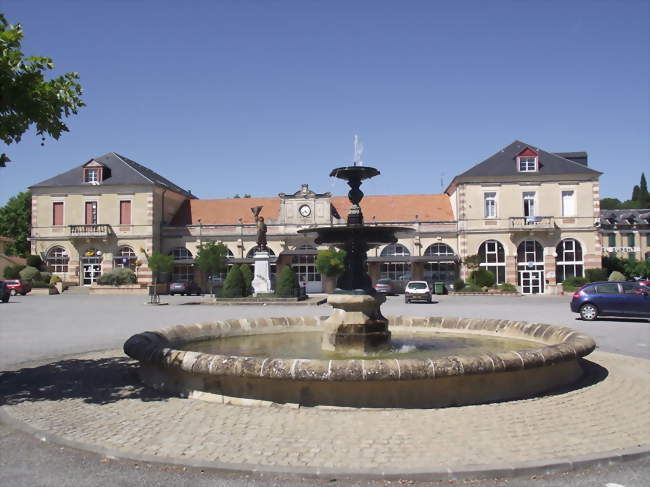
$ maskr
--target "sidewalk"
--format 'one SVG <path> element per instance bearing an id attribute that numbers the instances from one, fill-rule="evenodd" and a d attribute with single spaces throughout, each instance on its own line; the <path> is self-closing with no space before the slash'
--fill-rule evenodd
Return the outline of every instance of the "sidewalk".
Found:
<path id="1" fill-rule="evenodd" d="M 96 452 L 105 456 L 231 470 L 282 472 L 316 475 L 361 476 L 365 478 L 434 478 L 497 476 L 565 471 L 584 466 L 647 455 L 650 450 L 650 361 L 601 352 L 590 354 L 592 379 L 582 388 L 540 398 L 503 403 L 432 410 L 385 410 L 231 406 L 169 396 L 143 387 L 136 381 L 134 363 L 115 350 L 66 358 L 53 363 L 0 374 L 0 421 L 60 444 Z"/>

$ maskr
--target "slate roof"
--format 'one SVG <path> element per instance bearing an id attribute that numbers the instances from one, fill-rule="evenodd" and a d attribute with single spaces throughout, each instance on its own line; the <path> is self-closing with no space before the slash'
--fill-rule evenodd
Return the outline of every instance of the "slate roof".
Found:
<path id="1" fill-rule="evenodd" d="M 587 153 L 580 152 L 550 153 L 530 144 L 517 140 L 495 154 L 466 171 L 455 177 L 449 187 L 460 182 L 484 180 L 488 177 L 490 181 L 501 178 L 505 180 L 513 180 L 525 178 L 527 180 L 550 176 L 571 175 L 579 175 L 596 177 L 603 173 L 587 167 Z M 516 162 L 516 156 L 526 148 L 530 148 L 538 152 L 539 166 L 539 172 L 518 172 Z"/>
<path id="2" fill-rule="evenodd" d="M 618 209 L 614 210 L 601 210 L 600 217 L 601 226 L 622 225 L 632 225 L 630 224 L 645 225 L 650 224 L 650 209 Z"/>
<path id="3" fill-rule="evenodd" d="M 189 198 L 196 198 L 190 192 L 185 190 L 152 170 L 132 160 L 113 152 L 92 159 L 104 165 L 110 169 L 110 176 L 106 178 L 101 182 L 101 186 L 120 185 L 155 185 L 164 187 Z M 33 185 L 30 187 L 49 187 L 91 185 L 82 181 L 82 168 L 85 164 L 77 167 L 53 177 Z"/>
<path id="4" fill-rule="evenodd" d="M 279 215 L 281 196 L 278 197 L 259 198 L 201 199 L 194 199 L 184 202 L 172 220 L 171 226 L 199 225 L 198 219 L 204 225 L 238 225 L 240 217 L 245 225 L 255 223 L 250 207 L 264 206 L 260 214 L 268 222 L 277 222 Z M 365 196 L 361 203 L 365 223 L 380 222 L 410 222 L 417 221 L 450 222 L 455 221 L 449 198 L 446 194 L 426 194 L 422 195 L 393 195 Z M 348 198 L 342 196 L 330 198 L 333 214 L 337 213 L 345 220 L 350 206 Z"/>

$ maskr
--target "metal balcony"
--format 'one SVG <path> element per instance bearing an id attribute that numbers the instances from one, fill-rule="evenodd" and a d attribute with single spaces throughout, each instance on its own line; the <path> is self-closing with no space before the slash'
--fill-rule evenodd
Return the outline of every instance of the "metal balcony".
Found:
<path id="1" fill-rule="evenodd" d="M 533 217 L 510 217 L 510 229 L 513 231 L 548 231 L 555 230 L 557 227 L 554 217 L 548 216 L 537 216 Z"/>
<path id="2" fill-rule="evenodd" d="M 112 233 L 110 225 L 106 224 L 85 224 L 81 225 L 69 225 L 69 234 L 71 238 L 106 238 Z"/>

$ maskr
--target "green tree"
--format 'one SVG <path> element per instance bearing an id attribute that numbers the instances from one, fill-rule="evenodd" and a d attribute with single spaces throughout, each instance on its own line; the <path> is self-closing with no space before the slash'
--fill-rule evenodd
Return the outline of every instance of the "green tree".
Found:
<path id="1" fill-rule="evenodd" d="M 318 252 L 315 263 L 317 270 L 321 273 L 328 276 L 339 276 L 345 271 L 344 262 L 347 253 L 343 250 L 338 250 L 332 247 L 328 249 Z"/>
<path id="2" fill-rule="evenodd" d="M 471 272 L 469 280 L 474 284 L 480 287 L 492 287 L 496 281 L 495 277 L 493 273 L 485 269 L 479 269 Z"/>
<path id="3" fill-rule="evenodd" d="M 30 266 L 34 267 L 40 270 L 42 269 L 43 263 L 42 259 L 41 259 L 40 255 L 28 255 L 26 261 L 27 265 Z"/>
<path id="4" fill-rule="evenodd" d="M 252 287 L 253 273 L 249 265 L 247 264 L 240 264 L 240 268 L 244 282 L 244 296 L 250 295 L 252 291 Z"/>
<path id="5" fill-rule="evenodd" d="M 477 269 L 479 268 L 481 261 L 481 257 L 477 254 L 475 255 L 467 256 L 464 260 L 463 262 L 467 268 L 468 270 L 472 270 Z"/>
<path id="6" fill-rule="evenodd" d="M 227 248 L 223 243 L 206 242 L 199 245 L 197 254 L 195 258 L 195 263 L 204 274 L 206 277 L 225 272 L 227 268 L 227 257 L 228 253 Z"/>
<path id="7" fill-rule="evenodd" d="M 231 298 L 242 297 L 244 294 L 245 281 L 240 268 L 238 265 L 232 265 L 225 280 L 222 292 L 222 297 Z"/>
<path id="8" fill-rule="evenodd" d="M 619 209 L 621 208 L 622 202 L 617 198 L 603 198 L 600 202 L 600 208 L 604 210 L 608 210 Z"/>
<path id="9" fill-rule="evenodd" d="M 0 235 L 12 238 L 15 241 L 7 247 L 6 254 L 24 257 L 28 255 L 30 250 L 28 239 L 30 235 L 31 221 L 31 191 L 20 192 L 17 196 L 10 198 L 6 205 L 0 208 Z"/>
<path id="10" fill-rule="evenodd" d="M 297 277 L 294 271 L 290 265 L 284 265 L 277 280 L 276 289 L 276 294 L 281 297 L 292 297 L 297 295 L 298 281 Z"/>
<path id="11" fill-rule="evenodd" d="M 173 270 L 174 260 L 172 255 L 165 255 L 158 252 L 153 252 L 149 256 L 144 249 L 139 249 L 145 256 L 147 260 L 147 266 L 151 269 L 153 277 L 153 293 L 151 296 L 151 303 L 158 303 L 158 297 L 157 286 L 158 280 L 158 274 L 161 272 L 165 272 L 169 273 Z"/>
<path id="12" fill-rule="evenodd" d="M 55 68 L 51 58 L 40 56 L 25 57 L 21 50 L 21 42 L 23 38 L 23 31 L 20 24 L 11 25 L 0 13 L 0 138 L 6 145 L 19 142 L 26 131 L 33 125 L 44 144 L 45 134 L 57 140 L 68 128 L 62 119 L 78 112 L 79 108 L 85 105 L 81 98 L 82 90 L 78 73 L 67 73 L 50 80 L 45 80 L 45 73 Z M 0 167 L 4 167 L 11 159 L 3 152 L 0 156 Z"/>

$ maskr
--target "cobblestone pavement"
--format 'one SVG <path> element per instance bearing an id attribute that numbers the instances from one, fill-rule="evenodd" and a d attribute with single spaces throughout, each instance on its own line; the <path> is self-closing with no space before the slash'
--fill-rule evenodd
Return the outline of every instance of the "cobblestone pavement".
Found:
<path id="1" fill-rule="evenodd" d="M 329 470 L 352 473 L 408 473 L 498 465 L 514 465 L 540 461 L 552 463 L 650 445 L 650 361 L 602 352 L 590 354 L 594 379 L 582 387 L 541 398 L 494 404 L 432 410 L 368 410 L 273 407 L 249 407 L 217 404 L 163 395 L 142 386 L 137 382 L 134 363 L 116 351 L 75 356 L 44 365 L 0 373 L 0 401 L 2 411 L 15 420 L 62 440 L 116 450 L 120 456 L 148 456 L 196 465 L 309 472 Z"/>

